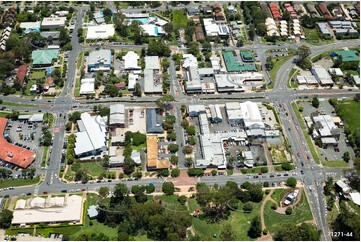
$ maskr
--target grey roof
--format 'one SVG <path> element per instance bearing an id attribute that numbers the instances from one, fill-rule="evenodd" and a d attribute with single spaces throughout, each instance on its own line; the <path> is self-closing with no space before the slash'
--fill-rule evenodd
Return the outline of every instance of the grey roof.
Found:
<path id="1" fill-rule="evenodd" d="M 162 85 L 161 83 L 156 80 L 155 81 L 154 72 L 152 69 L 144 69 L 144 92 L 147 93 L 162 93 L 163 90 Z"/>
<path id="2" fill-rule="evenodd" d="M 81 132 L 85 131 L 85 127 L 83 122 L 81 121 L 83 120 L 77 120 L 78 128 L 79 132 Z"/>
<path id="3" fill-rule="evenodd" d="M 161 133 L 163 132 L 161 116 L 160 119 L 158 114 L 157 116 L 156 109 L 147 109 L 146 112 L 146 125 L 147 133 Z"/>
<path id="4" fill-rule="evenodd" d="M 329 30 L 328 31 L 327 27 L 325 23 L 318 23 L 318 26 L 322 34 L 326 35 L 330 35 L 331 34 Z"/>
<path id="5" fill-rule="evenodd" d="M 43 113 L 39 113 L 31 115 L 31 117 L 29 119 L 30 122 L 39 122 L 43 121 L 44 115 Z"/>
<path id="6" fill-rule="evenodd" d="M 125 157 L 123 156 L 117 156 L 113 157 L 110 157 L 109 160 L 109 164 L 112 165 L 119 164 L 123 164 L 124 162 Z"/>
<path id="7" fill-rule="evenodd" d="M 88 65 L 94 64 L 102 62 L 105 64 L 111 64 L 111 51 L 107 49 L 103 49 L 101 50 L 90 52 L 88 60 Z"/>
<path id="8" fill-rule="evenodd" d="M 159 57 L 157 56 L 145 56 L 145 69 L 159 70 L 160 68 Z"/>
<path id="9" fill-rule="evenodd" d="M 98 209 L 97 211 L 98 206 L 93 205 L 89 207 L 87 211 L 88 216 L 91 218 L 93 218 L 97 216 L 98 214 Z"/>

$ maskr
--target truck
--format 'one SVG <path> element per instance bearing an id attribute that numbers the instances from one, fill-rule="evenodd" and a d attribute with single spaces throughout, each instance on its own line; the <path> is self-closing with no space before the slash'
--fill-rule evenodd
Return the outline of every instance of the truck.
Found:
<path id="1" fill-rule="evenodd" d="M 67 193 L 67 190 L 65 189 L 60 191 L 63 193 Z"/>

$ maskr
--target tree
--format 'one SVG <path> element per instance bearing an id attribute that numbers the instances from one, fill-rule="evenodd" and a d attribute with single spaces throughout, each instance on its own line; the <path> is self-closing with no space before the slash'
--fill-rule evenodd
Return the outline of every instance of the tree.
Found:
<path id="1" fill-rule="evenodd" d="M 287 215 L 291 215 L 293 211 L 292 207 L 291 206 L 287 207 L 287 209 L 285 211 L 285 212 Z"/>
<path id="2" fill-rule="evenodd" d="M 167 134 L 167 139 L 173 141 L 175 141 L 177 136 L 176 137 L 176 133 L 172 132 L 168 133 Z"/>
<path id="3" fill-rule="evenodd" d="M 182 195 L 178 197 L 178 202 L 182 205 L 184 205 L 186 203 L 187 199 L 188 198 L 184 195 Z"/>
<path id="4" fill-rule="evenodd" d="M 146 142 L 146 135 L 141 133 L 138 130 L 136 133 L 132 133 L 132 144 L 133 146 L 137 146 L 142 144 Z"/>
<path id="5" fill-rule="evenodd" d="M 311 51 L 309 47 L 305 45 L 303 45 L 299 47 L 297 51 L 298 59 L 299 63 L 300 62 L 308 57 L 311 53 Z"/>
<path id="6" fill-rule="evenodd" d="M 163 192 L 164 193 L 169 196 L 169 195 L 173 195 L 174 193 L 174 184 L 171 182 L 164 182 L 162 186 L 162 190 Z"/>
<path id="7" fill-rule="evenodd" d="M 178 150 L 178 145 L 176 144 L 172 144 L 168 145 L 168 150 L 172 153 L 176 153 Z"/>
<path id="8" fill-rule="evenodd" d="M 227 224 L 224 224 L 221 230 L 220 235 L 220 240 L 223 241 L 232 241 L 236 240 L 236 236 L 234 231 L 233 230 L 232 225 L 229 223 L 225 223 Z"/>
<path id="9" fill-rule="evenodd" d="M 181 126 L 185 129 L 189 126 L 189 121 L 187 119 L 183 119 L 181 122 Z"/>
<path id="10" fill-rule="evenodd" d="M 186 128 L 186 132 L 190 135 L 195 135 L 195 131 L 196 133 L 195 128 L 194 126 L 189 126 Z"/>
<path id="11" fill-rule="evenodd" d="M 331 226 L 334 232 L 335 231 L 341 231 L 344 233 L 339 235 L 341 236 L 335 237 L 337 236 L 331 238 L 334 240 L 343 241 L 353 240 L 358 241 L 360 240 L 360 231 L 359 214 L 355 213 L 350 209 L 346 206 L 345 202 L 340 202 L 340 212 L 337 217 L 332 223 Z M 345 235 L 345 233 L 352 234 L 352 237 L 348 236 Z"/>
<path id="12" fill-rule="evenodd" d="M 152 184 L 150 184 L 145 187 L 147 195 L 148 194 L 149 194 L 155 191 L 155 186 Z"/>
<path id="13" fill-rule="evenodd" d="M 178 165 L 178 156 L 174 155 L 173 154 L 170 158 L 171 164 L 176 165 Z"/>
<path id="14" fill-rule="evenodd" d="M 180 170 L 176 168 L 174 169 L 172 169 L 171 173 L 171 177 L 176 178 L 174 177 L 179 177 L 180 173 Z"/>
<path id="15" fill-rule="evenodd" d="M 134 172 L 133 175 L 134 178 L 141 179 L 143 174 L 141 171 L 136 171 L 138 172 Z"/>
<path id="16" fill-rule="evenodd" d="M 253 206 L 251 202 L 246 202 L 243 207 L 243 210 L 246 212 L 251 212 L 253 210 Z"/>
<path id="17" fill-rule="evenodd" d="M 246 189 L 249 191 L 250 200 L 254 202 L 259 203 L 263 198 L 263 194 L 264 194 L 260 185 L 258 184 L 253 184 L 248 188 L 250 189 Z"/>
<path id="18" fill-rule="evenodd" d="M 261 172 L 263 173 L 267 173 L 268 172 L 268 168 L 266 167 L 261 167 Z"/>
<path id="19" fill-rule="evenodd" d="M 299 110 L 298 108 L 299 112 L 303 112 L 304 110 L 304 106 L 299 106 Z"/>
<path id="20" fill-rule="evenodd" d="M 293 187 L 296 187 L 297 183 L 297 182 L 296 178 L 292 177 L 291 177 L 287 179 L 286 184 L 287 186 L 295 188 Z"/>
<path id="21" fill-rule="evenodd" d="M 348 151 L 346 151 L 343 155 L 342 157 L 344 161 L 348 163 L 350 160 L 350 155 Z"/>
<path id="22" fill-rule="evenodd" d="M 203 176 L 204 172 L 205 171 L 201 168 L 189 168 L 187 172 L 189 176 L 196 176 L 200 177 L 198 176 Z"/>
<path id="23" fill-rule="evenodd" d="M 168 177 L 169 175 L 169 170 L 167 169 L 160 169 L 162 170 L 158 170 L 157 173 L 157 177 Z"/>
<path id="24" fill-rule="evenodd" d="M 184 163 L 186 167 L 191 167 L 193 164 L 193 159 L 189 157 L 188 159 L 187 157 Z"/>
<path id="25" fill-rule="evenodd" d="M 190 146 L 184 146 L 183 149 L 183 153 L 186 154 L 192 154 L 193 150 L 194 149 Z"/>
<path id="26" fill-rule="evenodd" d="M 260 217 L 256 216 L 258 217 L 256 217 L 252 220 L 251 225 L 248 231 L 248 236 L 252 238 L 256 238 L 260 237 L 262 233 L 262 229 L 261 224 Z"/>
<path id="27" fill-rule="evenodd" d="M 10 227 L 12 219 L 13 219 L 13 212 L 7 209 L 4 209 L 0 214 L 0 228 L 3 229 L 8 229 Z"/>
<path id="28" fill-rule="evenodd" d="M 134 172 L 134 168 L 136 164 L 135 164 L 134 160 L 129 157 L 127 157 L 126 159 L 125 157 L 123 168 L 124 173 L 128 175 Z"/>
<path id="29" fill-rule="evenodd" d="M 124 232 L 119 232 L 118 235 L 118 241 L 129 241 L 129 234 L 128 234 Z"/>
<path id="30" fill-rule="evenodd" d="M 99 191 L 99 195 L 104 198 L 105 197 L 108 195 L 109 191 L 109 187 L 100 187 Z"/>
<path id="31" fill-rule="evenodd" d="M 239 39 L 236 44 L 237 47 L 241 47 L 245 44 L 244 43 L 242 39 Z"/>
<path id="32" fill-rule="evenodd" d="M 217 171 L 216 170 L 212 170 L 211 172 L 212 176 L 216 176 L 217 175 Z"/>
<path id="33" fill-rule="evenodd" d="M 169 110 L 173 108 L 173 107 L 171 103 L 171 102 L 175 101 L 175 98 L 171 95 L 168 94 L 163 96 L 162 97 L 157 99 L 156 102 L 155 102 L 158 107 L 163 111 Z"/>
<path id="34" fill-rule="evenodd" d="M 312 100 L 312 106 L 316 108 L 318 108 L 320 104 L 319 101 L 318 97 L 316 96 L 314 96 Z"/>
<path id="35" fill-rule="evenodd" d="M 312 224 L 302 223 L 302 224 L 298 226 L 294 224 L 290 223 L 283 223 L 276 227 L 274 231 L 273 240 L 278 241 L 319 241 L 320 239 L 320 231 L 318 231 L 316 226 Z"/>
<path id="36" fill-rule="evenodd" d="M 140 84 L 138 83 L 136 83 L 134 91 L 134 95 L 138 97 L 141 97 L 142 93 Z"/>
<path id="37" fill-rule="evenodd" d="M 284 13 L 282 17 L 283 20 L 289 21 L 291 16 L 290 17 L 290 13 L 288 11 L 284 11 Z"/>
<path id="38" fill-rule="evenodd" d="M 283 164 L 282 162 L 281 168 L 286 171 L 292 170 L 293 169 L 293 165 L 292 164 L 288 162 L 284 162 Z"/>

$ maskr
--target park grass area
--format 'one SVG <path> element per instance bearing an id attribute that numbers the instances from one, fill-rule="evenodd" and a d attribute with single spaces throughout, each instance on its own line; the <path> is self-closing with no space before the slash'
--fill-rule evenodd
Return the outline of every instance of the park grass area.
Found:
<path id="1" fill-rule="evenodd" d="M 341 167 L 348 167 L 348 163 L 343 160 L 333 160 L 329 161 L 322 161 L 322 164 L 327 167 L 333 167 L 331 168 L 336 167 L 334 168 Z"/>
<path id="2" fill-rule="evenodd" d="M 320 40 L 316 28 L 311 29 L 307 28 L 303 28 L 303 29 L 305 33 L 306 38 L 306 42 L 312 44 L 319 44 Z"/>
<path id="3" fill-rule="evenodd" d="M 33 185 L 38 183 L 40 179 L 39 178 L 38 176 L 33 179 L 28 178 L 26 179 L 0 179 L 0 188 L 15 187 L 22 186 Z"/>
<path id="4" fill-rule="evenodd" d="M 76 78 L 75 82 L 74 95 L 75 97 L 79 97 L 80 95 L 80 83 L 81 85 L 80 80 L 80 78 Z"/>
<path id="5" fill-rule="evenodd" d="M 258 203 L 253 203 L 253 209 L 251 213 L 245 213 L 241 212 L 242 210 L 242 206 L 239 206 L 238 211 L 232 211 L 228 219 L 226 220 L 222 220 L 217 223 L 209 223 L 205 220 L 200 218 L 193 218 L 192 223 L 196 234 L 200 236 L 204 240 L 220 240 L 220 233 L 221 229 L 225 223 L 229 223 L 232 225 L 232 229 L 236 236 L 235 240 L 239 241 L 244 240 L 242 241 L 247 241 L 254 240 L 247 236 L 248 228 L 249 230 L 251 220 L 255 217 L 259 215 L 262 202 Z M 201 208 L 197 203 L 195 198 L 191 198 L 189 201 L 189 211 L 193 212 L 195 208 Z M 216 235 L 215 237 L 212 235 Z"/>
<path id="6" fill-rule="evenodd" d="M 146 143 L 142 143 L 144 144 L 141 144 L 137 146 L 131 146 L 132 149 L 135 150 L 139 151 L 144 148 L 146 148 Z"/>
<path id="7" fill-rule="evenodd" d="M 184 9 L 181 9 L 177 10 L 173 10 L 172 14 L 173 16 L 173 22 L 172 20 L 175 29 L 183 29 L 187 27 L 187 22 L 188 20 Z"/>
<path id="8" fill-rule="evenodd" d="M 340 101 L 336 104 L 339 108 L 339 114 L 344 122 L 349 126 L 352 132 L 355 132 L 360 129 L 360 102 L 346 100 L 344 101 Z"/>
<path id="9" fill-rule="evenodd" d="M 118 226 L 114 228 L 112 228 L 101 223 L 100 223 L 95 219 L 90 220 L 86 213 L 87 209 L 92 205 L 96 205 L 97 203 L 98 195 L 94 194 L 88 194 L 84 206 L 83 222 L 83 226 L 80 226 L 78 231 L 76 231 L 69 236 L 69 239 L 73 241 L 77 240 L 77 236 L 82 233 L 102 233 L 106 235 L 112 240 L 114 239 L 117 240 L 118 232 Z M 93 225 L 90 225 L 89 221 L 92 221 Z"/>
<path id="10" fill-rule="evenodd" d="M 104 171 L 100 163 L 98 162 L 85 162 L 81 163 L 79 162 L 81 168 L 83 168 L 87 169 L 87 173 L 91 176 L 99 176 Z"/>
<path id="11" fill-rule="evenodd" d="M 320 164 L 320 156 L 318 150 L 314 145 L 309 134 L 305 123 L 301 114 L 298 110 L 299 108 L 297 103 L 293 102 L 291 104 L 297 117 L 299 124 L 300 124 L 304 135 L 309 148 L 311 153 L 314 160 L 317 164 Z"/>
<path id="12" fill-rule="evenodd" d="M 25 87 L 25 92 L 24 92 L 26 96 L 35 96 L 35 94 L 33 94 L 30 92 L 30 88 L 35 84 L 36 84 L 36 81 L 32 79 L 31 79 L 27 81 Z"/>
<path id="13" fill-rule="evenodd" d="M 264 218 L 265 224 L 267 229 L 271 231 L 281 224 L 281 223 L 285 223 L 289 224 L 291 223 L 296 225 L 302 222 L 312 220 L 313 216 L 306 196 L 304 191 L 302 189 L 302 195 L 300 200 L 295 206 L 293 209 L 293 213 L 291 215 L 281 214 L 274 211 L 271 207 L 273 202 L 271 201 L 267 201 L 264 210 Z M 281 195 L 282 194 L 277 194 L 274 196 L 278 199 Z"/>
<path id="14" fill-rule="evenodd" d="M 119 91 L 124 95 L 125 94 L 129 94 L 130 92 L 127 87 L 124 89 Z"/>
<path id="15" fill-rule="evenodd" d="M 287 191 L 286 189 L 275 189 L 273 193 L 271 194 L 271 198 L 274 199 L 277 203 L 278 206 L 279 204 L 281 201 L 281 200 Z"/>

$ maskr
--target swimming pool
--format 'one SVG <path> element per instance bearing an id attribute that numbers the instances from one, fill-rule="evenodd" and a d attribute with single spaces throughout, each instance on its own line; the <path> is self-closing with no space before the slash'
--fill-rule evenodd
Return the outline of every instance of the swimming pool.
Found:
<path id="1" fill-rule="evenodd" d="M 149 17 L 144 17 L 146 18 L 132 18 L 128 19 L 130 23 L 131 22 L 134 21 L 138 21 L 142 23 L 143 24 L 145 24 L 149 22 Z"/>

